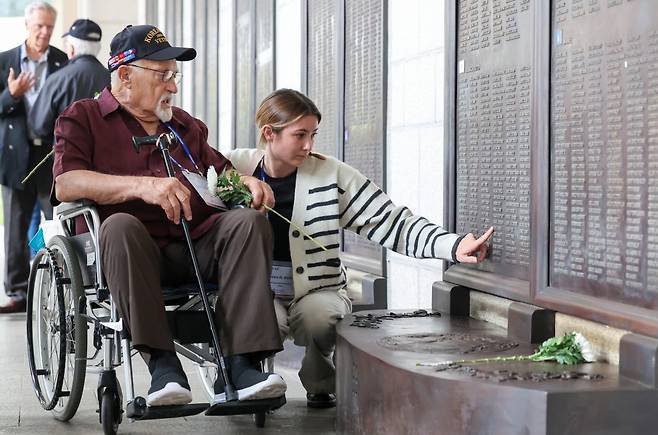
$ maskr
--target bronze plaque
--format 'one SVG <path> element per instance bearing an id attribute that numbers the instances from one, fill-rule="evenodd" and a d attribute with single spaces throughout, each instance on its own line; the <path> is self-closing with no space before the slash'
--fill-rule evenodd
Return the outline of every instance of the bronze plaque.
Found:
<path id="1" fill-rule="evenodd" d="M 255 63 L 256 77 L 256 92 L 255 97 L 256 107 L 258 107 L 264 98 L 268 96 L 274 89 L 274 0 L 256 0 L 256 59 Z"/>
<path id="2" fill-rule="evenodd" d="M 384 5 L 382 0 L 350 0 L 345 2 L 345 92 L 344 161 L 357 169 L 383 189 L 384 145 L 384 77 L 383 73 L 384 63 Z M 345 230 L 343 248 L 346 253 L 379 261 L 382 255 L 382 249 L 379 245 Z"/>
<path id="3" fill-rule="evenodd" d="M 511 277 L 527 280 L 530 254 L 530 140 L 533 75 L 533 22 L 535 1 L 525 0 L 457 1 L 457 82 L 456 105 L 456 232 L 481 232 L 493 225 L 496 229 L 490 261 L 475 267 Z"/>
<path id="4" fill-rule="evenodd" d="M 308 2 L 308 77 L 307 81 L 308 95 L 316 104 L 322 115 L 322 120 L 315 141 L 314 148 L 317 152 L 338 158 L 337 115 L 338 100 L 337 69 L 337 23 L 336 12 L 337 8 L 335 0 Z"/>
<path id="5" fill-rule="evenodd" d="M 552 2 L 551 69 L 551 101 L 550 286 L 561 289 L 648 308 L 658 308 L 658 2 L 651 0 L 571 0 Z"/>
<path id="6" fill-rule="evenodd" d="M 253 113 L 253 99 L 254 93 L 252 80 L 254 63 L 253 56 L 252 19 L 250 2 L 239 1 L 235 3 L 236 9 L 236 61 L 235 89 L 236 94 L 235 107 L 235 148 L 242 148 L 254 147 L 252 131 L 255 131 Z"/>

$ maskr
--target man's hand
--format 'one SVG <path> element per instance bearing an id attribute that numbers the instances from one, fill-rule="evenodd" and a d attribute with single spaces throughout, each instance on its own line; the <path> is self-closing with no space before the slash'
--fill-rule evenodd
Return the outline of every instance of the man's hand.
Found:
<path id="1" fill-rule="evenodd" d="M 16 78 L 13 68 L 10 68 L 8 78 L 8 90 L 12 97 L 16 99 L 22 97 L 28 90 L 34 86 L 36 79 L 33 73 L 29 72 L 21 72 Z"/>
<path id="2" fill-rule="evenodd" d="M 274 207 L 275 200 L 274 199 L 274 194 L 270 186 L 266 183 L 252 176 L 245 176 L 241 176 L 241 180 L 249 190 L 252 195 L 252 200 L 251 207 L 255 209 L 260 209 L 265 211 L 261 206 L 266 205 L 271 208 Z"/>
<path id="3" fill-rule="evenodd" d="M 461 263 L 479 263 L 484 261 L 487 256 L 488 246 L 487 242 L 494 232 L 494 227 L 492 226 L 480 237 L 476 239 L 472 233 L 467 234 L 461 241 L 458 246 L 456 252 L 456 259 Z"/>
<path id="4" fill-rule="evenodd" d="M 190 190 L 181 183 L 178 179 L 171 177 L 164 178 L 156 177 L 146 177 L 147 182 L 139 184 L 142 186 L 140 196 L 146 203 L 160 206 L 165 212 L 168 219 L 177 224 L 180 224 L 181 209 L 186 220 L 189 221 L 193 218 L 190 203 Z"/>

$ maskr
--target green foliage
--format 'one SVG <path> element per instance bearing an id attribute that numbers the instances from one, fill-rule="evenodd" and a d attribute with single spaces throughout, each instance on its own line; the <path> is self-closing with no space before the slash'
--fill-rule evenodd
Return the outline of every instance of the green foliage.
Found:
<path id="1" fill-rule="evenodd" d="M 580 345 L 576 341 L 575 333 L 571 333 L 558 337 L 554 337 L 549 339 L 542 343 L 537 351 L 529 358 L 534 361 L 549 361 L 554 360 L 560 364 L 571 365 L 582 363 L 586 361 L 582 353 Z"/>
<path id="2" fill-rule="evenodd" d="M 217 196 L 229 206 L 237 206 L 242 205 L 248 207 L 252 200 L 252 196 L 245 184 L 241 181 L 239 173 L 234 168 L 227 171 L 225 170 L 218 176 L 217 183 Z"/>

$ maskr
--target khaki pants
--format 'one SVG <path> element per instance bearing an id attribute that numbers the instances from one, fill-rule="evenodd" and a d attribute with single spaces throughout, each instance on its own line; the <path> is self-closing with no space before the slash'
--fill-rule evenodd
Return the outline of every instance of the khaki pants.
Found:
<path id="1" fill-rule="evenodd" d="M 351 311 L 351 303 L 344 292 L 326 291 L 319 291 L 306 295 L 294 303 L 275 297 L 275 308 L 282 340 L 290 336 L 296 345 L 305 347 L 305 353 L 299 373 L 300 380 L 308 393 L 335 393 L 335 366 L 333 360 L 333 353 L 336 341 L 336 323 Z"/>
<path id="2" fill-rule="evenodd" d="M 259 352 L 263 357 L 282 350 L 269 282 L 271 263 L 272 241 L 269 223 L 263 215 L 251 209 L 226 211 L 209 231 L 194 242 L 203 280 L 218 282 L 220 291 L 215 310 L 215 321 L 218 326 L 222 349 L 226 355 Z M 172 339 L 166 318 L 161 286 L 197 282 L 185 241 L 178 241 L 160 249 L 150 236 L 145 226 L 131 214 L 118 213 L 105 220 L 100 228 L 100 241 L 104 274 L 110 291 L 131 336 L 134 347 L 140 350 L 157 349 L 174 350 Z"/>

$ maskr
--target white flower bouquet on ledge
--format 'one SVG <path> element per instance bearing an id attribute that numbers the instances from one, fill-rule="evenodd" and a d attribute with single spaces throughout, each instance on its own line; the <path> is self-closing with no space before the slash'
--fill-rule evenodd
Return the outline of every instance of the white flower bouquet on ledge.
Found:
<path id="1" fill-rule="evenodd" d="M 547 340 L 542 343 L 536 352 L 530 355 L 523 355 L 503 356 L 487 358 L 472 359 L 445 361 L 433 363 L 417 363 L 418 366 L 435 367 L 439 367 L 460 364 L 471 364 L 514 361 L 554 361 L 560 364 L 571 365 L 595 361 L 593 349 L 588 340 L 581 334 L 577 332 L 572 332 L 559 337 L 554 337 Z"/>

